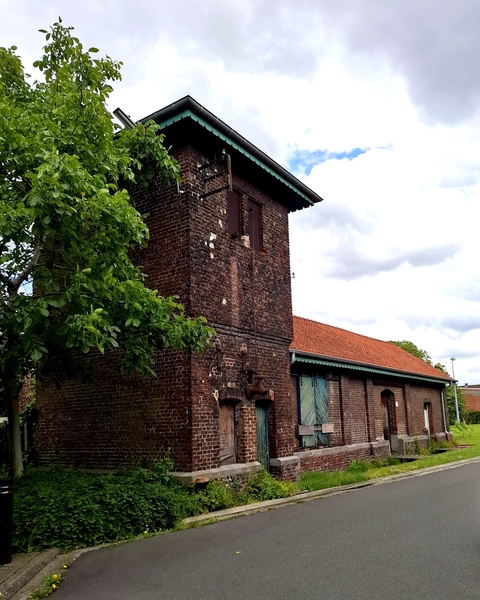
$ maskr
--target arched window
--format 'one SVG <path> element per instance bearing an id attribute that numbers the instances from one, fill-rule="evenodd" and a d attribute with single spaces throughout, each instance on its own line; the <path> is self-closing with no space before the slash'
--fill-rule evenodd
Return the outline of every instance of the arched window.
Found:
<path id="1" fill-rule="evenodd" d="M 389 389 L 382 391 L 381 396 L 382 422 L 384 439 L 392 442 L 392 435 L 397 435 L 397 430 L 396 411 L 394 394 Z"/>
<path id="2" fill-rule="evenodd" d="M 432 408 L 432 404 L 429 402 L 424 402 L 424 419 L 425 425 L 424 430 L 426 434 L 430 437 L 434 432 L 434 428 Z"/>

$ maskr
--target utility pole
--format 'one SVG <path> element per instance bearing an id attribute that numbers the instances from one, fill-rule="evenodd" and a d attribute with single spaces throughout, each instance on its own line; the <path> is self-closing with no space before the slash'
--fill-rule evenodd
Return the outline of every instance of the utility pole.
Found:
<path id="1" fill-rule="evenodd" d="M 457 360 L 453 357 L 451 358 L 452 366 L 453 385 L 454 387 L 454 394 L 456 413 L 456 417 L 457 423 L 460 423 L 460 419 L 458 402 L 457 393 L 457 381 L 455 380 L 454 365 L 454 361 Z"/>

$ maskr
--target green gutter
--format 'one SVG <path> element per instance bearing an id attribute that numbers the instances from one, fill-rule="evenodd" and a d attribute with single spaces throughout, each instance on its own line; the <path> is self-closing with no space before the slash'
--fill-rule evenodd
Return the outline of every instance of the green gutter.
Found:
<path id="1" fill-rule="evenodd" d="M 389 376 L 400 377 L 418 380 L 439 384 L 440 383 L 447 385 L 448 382 L 442 378 L 436 379 L 432 377 L 416 375 L 409 373 L 377 368 L 369 366 L 357 365 L 350 363 L 345 363 L 338 361 L 329 360 L 303 356 L 300 356 L 294 351 L 292 358 L 295 357 L 291 364 L 296 362 L 341 368 L 352 370 L 366 372 Z"/>
<path id="2" fill-rule="evenodd" d="M 244 155 L 267 172 L 308 202 L 313 207 L 314 203 L 310 198 L 252 154 L 233 141 L 227 136 L 218 131 L 216 128 L 210 125 L 200 117 L 196 115 L 190 110 L 186 110 L 158 124 L 162 127 L 166 127 L 185 118 L 189 117 L 193 120 Z"/>

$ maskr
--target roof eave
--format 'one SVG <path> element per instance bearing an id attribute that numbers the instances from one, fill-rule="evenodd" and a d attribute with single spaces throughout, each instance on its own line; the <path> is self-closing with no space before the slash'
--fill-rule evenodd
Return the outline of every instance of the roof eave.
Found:
<path id="1" fill-rule="evenodd" d="M 150 115 L 140 120 L 141 124 L 151 120 L 164 127 L 178 120 L 188 117 L 193 118 L 197 122 L 214 130 L 219 137 L 226 138 L 231 144 L 257 163 L 264 167 L 286 185 L 296 191 L 306 202 L 306 206 L 323 201 L 321 197 L 245 138 L 209 111 L 190 96 L 185 97 Z"/>
<path id="2" fill-rule="evenodd" d="M 312 364 L 321 364 L 327 366 L 335 366 L 365 371 L 374 373 L 421 380 L 438 383 L 448 384 L 452 381 L 450 378 L 438 377 L 438 378 L 433 375 L 428 375 L 415 372 L 394 369 L 380 365 L 374 365 L 367 363 L 344 359 L 302 351 L 290 347 L 290 353 L 295 355 L 296 360 L 291 362 L 306 362 Z"/>

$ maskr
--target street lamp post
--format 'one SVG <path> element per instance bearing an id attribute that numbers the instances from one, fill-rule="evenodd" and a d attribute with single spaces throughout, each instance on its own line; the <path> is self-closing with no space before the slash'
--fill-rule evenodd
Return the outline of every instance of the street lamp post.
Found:
<path id="1" fill-rule="evenodd" d="M 454 361 L 457 360 L 453 357 L 451 358 L 452 366 L 453 385 L 454 387 L 454 397 L 455 401 L 456 417 L 457 423 L 460 423 L 460 419 L 458 402 L 457 393 L 457 385 L 456 387 L 457 381 L 455 380 L 454 365 Z"/>

